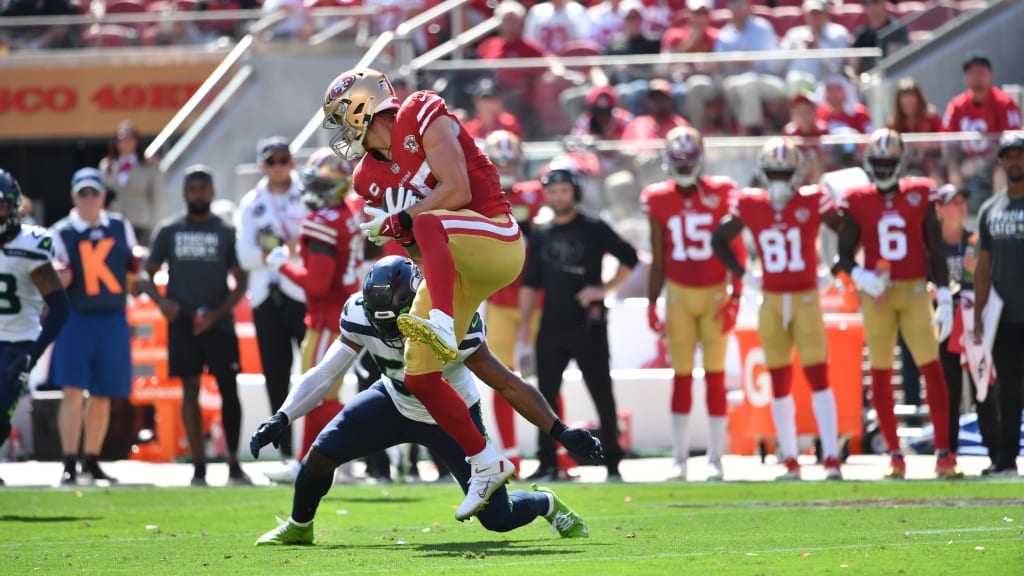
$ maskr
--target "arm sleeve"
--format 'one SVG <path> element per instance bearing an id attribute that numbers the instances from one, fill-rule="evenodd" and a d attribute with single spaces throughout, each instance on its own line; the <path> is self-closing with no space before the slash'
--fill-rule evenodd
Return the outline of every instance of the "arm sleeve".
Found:
<path id="1" fill-rule="evenodd" d="M 611 254 L 618 259 L 620 263 L 632 269 L 638 264 L 638 256 L 635 248 L 619 236 L 607 223 L 601 222 L 602 232 L 604 239 L 604 251 Z"/>
<path id="2" fill-rule="evenodd" d="M 256 230 L 250 202 L 243 201 L 243 205 L 240 210 L 240 216 L 236 234 L 237 257 L 242 268 L 249 270 L 257 269 L 264 266 L 262 249 L 256 244 Z"/>
<path id="3" fill-rule="evenodd" d="M 289 422 L 293 422 L 306 414 L 319 404 L 327 392 L 338 378 L 342 377 L 349 369 L 359 353 L 340 339 L 336 339 L 329 348 L 320 363 L 314 366 L 303 374 L 301 381 L 290 392 L 279 410 L 288 417 Z"/>
<path id="4" fill-rule="evenodd" d="M 539 290 L 542 286 L 543 279 L 542 274 L 543 267 L 541 262 L 540 253 L 541 239 L 539 234 L 535 233 L 530 238 L 526 264 L 522 281 L 522 285 L 531 288 Z"/>
<path id="5" fill-rule="evenodd" d="M 55 339 L 69 316 L 70 302 L 67 293 L 63 288 L 49 294 L 44 297 L 48 310 L 47 314 L 42 326 L 42 332 L 32 345 L 29 352 L 33 366 L 45 350 Z M 51 266 L 48 262 L 45 266 Z"/>

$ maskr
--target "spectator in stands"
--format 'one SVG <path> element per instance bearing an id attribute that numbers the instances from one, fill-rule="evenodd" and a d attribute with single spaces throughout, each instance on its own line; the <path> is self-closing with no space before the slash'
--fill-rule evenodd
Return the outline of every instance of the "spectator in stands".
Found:
<path id="1" fill-rule="evenodd" d="M 633 116 L 623 108 L 619 107 L 619 100 L 615 90 L 608 86 L 595 86 L 588 93 L 585 100 L 586 110 L 578 117 L 572 130 L 572 135 L 581 137 L 590 136 L 604 140 L 620 140 L 627 127 L 633 120 Z"/>
<path id="2" fill-rule="evenodd" d="M 802 3 L 806 24 L 794 27 L 787 31 L 780 43 L 780 49 L 798 51 L 824 49 L 844 49 L 850 45 L 849 31 L 841 25 L 830 21 L 824 0 L 807 0 Z M 828 72 L 838 70 L 842 65 L 842 58 L 832 59 L 808 59 L 794 60 L 789 63 L 786 73 L 786 83 L 790 94 L 794 95 L 807 91 L 813 90 L 819 80 Z"/>
<path id="3" fill-rule="evenodd" d="M 738 131 L 742 135 L 763 131 L 765 122 L 764 113 L 764 104 L 778 102 L 784 98 L 785 88 L 783 80 L 774 73 L 779 64 L 772 62 L 733 61 L 723 66 L 726 76 L 723 81 L 723 90 L 729 106 L 736 118 Z M 778 49 L 776 33 L 771 24 L 764 18 L 751 14 L 750 2 L 746 0 L 732 0 L 728 3 L 732 13 L 731 21 L 721 29 L 715 45 L 715 52 L 724 53 L 742 51 L 769 51 Z"/>
<path id="4" fill-rule="evenodd" d="M 259 352 L 272 414 L 276 413 L 287 397 L 292 369 L 293 347 L 299 346 L 305 335 L 305 295 L 302 288 L 266 264 L 265 257 L 277 246 L 288 245 L 294 263 L 301 264 L 296 246 L 302 222 L 309 212 L 303 203 L 300 176 L 294 169 L 295 163 L 286 140 L 280 137 L 272 137 L 259 141 L 258 160 L 265 176 L 241 199 L 236 230 L 236 243 L 239 264 L 249 273 L 248 293 L 253 315 Z M 282 435 L 280 450 L 286 468 L 294 467 L 291 432 Z"/>
<path id="5" fill-rule="evenodd" d="M 478 45 L 476 52 L 481 59 L 527 58 L 539 58 L 544 56 L 543 50 L 535 43 L 523 37 L 523 20 L 526 15 L 526 9 L 516 0 L 504 0 L 495 9 L 495 17 L 500 19 L 499 35 L 485 40 Z M 495 76 L 495 80 L 503 97 L 504 107 L 515 116 L 528 122 L 536 117 L 531 102 L 533 86 L 542 73 L 542 69 L 532 68 L 513 69 L 509 68 L 498 68 Z"/>
<path id="6" fill-rule="evenodd" d="M 31 26 L 14 28 L 10 40 L 10 46 L 15 49 L 71 48 L 76 46 L 79 35 L 75 27 L 67 25 L 56 25 L 54 26 Z M 39 16 L 66 16 L 79 14 L 78 8 L 68 0 L 8 0 L 0 10 L 0 17 Z"/>
<path id="7" fill-rule="evenodd" d="M 221 398 L 223 427 L 227 443 L 230 484 L 247 485 L 252 483 L 239 464 L 238 451 L 242 415 L 238 392 L 237 376 L 240 370 L 239 350 L 232 311 L 244 296 L 248 277 L 238 264 L 235 246 L 235 229 L 211 212 L 214 191 L 212 174 L 206 166 L 196 165 L 186 169 L 184 180 L 186 213 L 164 222 L 153 242 L 145 267 L 150 279 L 167 263 L 168 275 L 166 297 L 160 294 L 151 280 L 142 280 L 139 287 L 157 304 L 168 323 L 168 359 L 170 376 L 181 378 L 183 389 L 181 413 L 191 452 L 194 470 L 192 485 L 206 486 L 206 465 L 199 397 L 204 368 L 215 377 Z M 234 279 L 234 288 L 229 288 L 229 277 Z"/>
<path id="8" fill-rule="evenodd" d="M 660 50 L 662 54 L 695 53 L 712 53 L 719 34 L 719 29 L 710 25 L 710 12 L 713 7 L 713 0 L 687 0 L 688 21 L 683 25 L 677 26 L 668 29 L 662 38 Z M 695 128 L 702 129 L 707 124 L 708 110 L 708 103 L 719 96 L 720 92 L 719 82 L 712 76 L 713 66 L 706 64 L 674 64 L 670 66 L 673 83 L 685 83 L 685 97 L 683 105 L 683 115 Z"/>
<path id="9" fill-rule="evenodd" d="M 263 0 L 261 8 L 265 17 L 278 12 L 288 13 L 282 20 L 273 26 L 266 32 L 266 39 L 297 39 L 302 40 L 306 38 L 312 33 L 313 29 L 302 0 Z"/>
<path id="10" fill-rule="evenodd" d="M 889 56 L 909 44 L 909 34 L 905 25 L 898 20 L 890 16 L 887 10 L 888 0 L 864 0 L 865 14 L 868 22 L 855 31 L 854 48 L 862 48 L 877 47 L 882 50 L 883 58 Z M 866 72 L 874 67 L 878 63 L 878 58 L 850 58 L 850 65 L 859 74 Z"/>
<path id="11" fill-rule="evenodd" d="M 819 86 L 813 98 L 818 101 L 817 118 L 826 124 L 829 135 L 841 135 L 870 134 L 873 130 L 872 121 L 865 106 L 858 101 L 856 90 L 851 82 L 843 75 L 836 73 L 827 76 Z M 856 164 L 858 155 L 858 146 L 853 143 L 832 145 L 826 160 L 825 171 L 850 167 Z"/>
<path id="12" fill-rule="evenodd" d="M 131 121 L 124 120 L 120 123 L 109 143 L 107 156 L 100 161 L 99 166 L 107 192 L 107 207 L 121 213 L 136 226 L 136 230 L 140 243 L 148 243 L 151 231 L 165 216 L 165 175 L 157 162 L 150 162 L 145 159 L 138 131 Z"/>
<path id="13" fill-rule="evenodd" d="M 172 46 L 198 45 L 206 43 L 209 39 L 194 22 L 185 21 L 175 18 L 182 14 L 176 4 L 169 4 L 159 13 L 160 17 L 157 22 L 152 25 L 150 29 L 144 32 L 142 41 L 143 45 Z"/>
<path id="14" fill-rule="evenodd" d="M 590 28 L 587 13 L 584 7 L 577 2 L 570 0 L 550 0 L 552 1 L 535 4 L 526 15 L 523 35 L 526 39 L 534 42 L 549 54 L 557 55 L 571 42 L 588 38 Z"/>
<path id="15" fill-rule="evenodd" d="M 587 15 L 590 25 L 588 37 L 601 51 L 605 51 L 614 36 L 624 31 L 625 20 L 620 8 L 624 4 L 623 0 L 606 0 L 592 5 L 587 10 Z"/>
<path id="16" fill-rule="evenodd" d="M 486 77 L 480 80 L 473 91 L 475 115 L 463 124 L 467 132 L 481 143 L 493 132 L 500 130 L 512 132 L 521 138 L 523 134 L 523 130 L 515 116 L 505 111 L 495 81 Z"/>
<path id="17" fill-rule="evenodd" d="M 98 461 L 109 425 L 111 398 L 127 398 L 131 392 L 132 365 L 128 326 L 125 311 L 128 283 L 139 269 L 132 253 L 136 245 L 135 234 L 129 221 L 104 209 L 105 191 L 100 172 L 94 168 L 82 168 L 73 174 L 71 190 L 74 206 L 68 215 L 53 225 L 52 236 L 58 272 L 67 290 L 71 303 L 69 318 L 55 341 L 50 376 L 52 382 L 64 389 L 57 421 L 65 460 L 61 484 L 74 484 L 78 481 L 77 460 L 84 429 L 82 473 L 87 479 L 117 482 L 100 468 Z"/>
<path id="18" fill-rule="evenodd" d="M 898 82 L 892 114 L 887 126 L 901 133 L 936 133 L 942 131 L 942 120 L 935 109 L 927 101 L 922 89 L 913 78 L 903 78 Z M 908 172 L 917 175 L 927 176 L 939 181 L 944 180 L 941 162 L 941 146 L 939 142 L 906 143 L 907 150 L 906 159 Z"/>
<path id="19" fill-rule="evenodd" d="M 646 96 L 646 104 L 647 114 L 636 117 L 625 129 L 622 135 L 622 140 L 645 140 L 652 139 L 663 140 L 671 129 L 680 126 L 689 126 L 688 122 L 673 111 L 673 100 L 671 84 L 667 80 L 658 78 L 649 81 Z"/>
<path id="20" fill-rule="evenodd" d="M 1003 131 L 1021 129 L 1021 112 L 1011 96 L 993 85 L 994 78 L 991 63 L 987 55 L 979 50 L 968 54 L 962 65 L 967 90 L 951 99 L 947 107 L 943 121 L 944 130 L 950 132 L 976 131 L 988 136 L 951 144 L 944 149 L 947 155 L 946 165 L 950 184 L 969 190 L 968 206 L 969 213 L 976 214 L 982 202 L 992 195 L 994 190 L 1005 186 L 1005 174 L 995 165 L 996 153 L 995 139 Z"/>
<path id="21" fill-rule="evenodd" d="M 238 20 L 225 19 L 223 20 L 210 20 L 197 23 L 198 27 L 204 34 L 215 37 L 219 36 L 240 37 L 243 32 L 246 22 Z M 260 9 L 259 0 L 198 0 L 195 7 L 196 11 L 227 11 L 243 9 Z"/>
<path id="22" fill-rule="evenodd" d="M 828 133 L 828 126 L 824 121 L 817 118 L 817 106 L 810 96 L 803 94 L 798 94 L 790 102 L 790 121 L 783 128 L 782 132 L 784 136 L 797 138 L 796 145 L 803 155 L 804 163 L 804 183 L 817 183 L 825 169 L 825 159 L 820 141 L 820 137 Z"/>
<path id="23" fill-rule="evenodd" d="M 624 15 L 624 31 L 613 37 L 606 51 L 606 55 L 630 55 L 657 54 L 660 49 L 660 41 L 658 37 L 644 32 L 642 6 L 639 2 L 631 1 L 620 5 L 620 10 Z M 644 102 L 642 96 L 646 93 L 648 80 L 653 76 L 651 66 L 626 64 L 617 66 L 611 72 L 611 78 L 623 100 L 623 104 L 631 113 L 642 113 Z"/>

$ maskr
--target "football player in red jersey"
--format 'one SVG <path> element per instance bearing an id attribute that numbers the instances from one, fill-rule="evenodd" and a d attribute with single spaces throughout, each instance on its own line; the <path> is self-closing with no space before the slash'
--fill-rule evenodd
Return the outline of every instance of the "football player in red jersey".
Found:
<path id="1" fill-rule="evenodd" d="M 311 212 L 301 224 L 299 244 L 303 265 L 289 262 L 290 254 L 287 246 L 280 246 L 271 251 L 266 258 L 267 264 L 303 288 L 307 297 L 306 334 L 301 346 L 302 367 L 303 373 L 319 362 L 330 344 L 338 337 L 341 309 L 348 296 L 360 289 L 358 270 L 363 258 L 363 239 L 358 229 L 359 221 L 344 200 L 351 187 L 352 164 L 338 157 L 330 149 L 322 148 L 311 155 L 302 173 L 303 201 Z M 342 382 L 340 378 L 320 404 L 305 416 L 302 445 L 297 457 L 300 461 L 320 431 L 344 407 L 337 399 Z M 295 466 L 287 468 L 276 477 L 269 476 L 273 481 L 293 483 L 299 467 L 297 461 Z"/>
<path id="2" fill-rule="evenodd" d="M 793 348 L 797 349 L 805 376 L 812 389 L 812 404 L 819 431 L 826 479 L 842 479 L 840 463 L 836 456 L 837 434 L 837 410 L 827 371 L 827 341 L 818 288 L 818 252 L 816 246 L 820 223 L 838 231 L 840 219 L 829 192 L 818 185 L 800 187 L 802 160 L 798 148 L 789 140 L 774 137 L 763 146 L 759 159 L 759 175 L 766 188 L 747 189 L 735 198 L 729 214 L 716 229 L 713 241 L 715 252 L 734 275 L 741 277 L 748 273 L 727 244 L 739 236 L 744 226 L 751 229 L 762 264 L 761 288 L 764 296 L 759 312 L 758 329 L 772 383 L 773 395 L 772 414 L 786 470 L 778 479 L 800 480 L 794 401 L 791 392 Z"/>
<path id="3" fill-rule="evenodd" d="M 952 331 L 952 303 L 945 252 L 935 208 L 938 195 L 932 179 L 913 177 L 901 178 L 905 161 L 905 150 L 900 133 L 890 129 L 880 129 L 872 134 L 865 153 L 864 168 L 873 183 L 848 189 L 839 201 L 844 214 L 839 237 L 839 268 L 849 274 L 860 291 L 863 319 L 871 366 L 872 398 L 882 433 L 890 451 L 891 461 L 885 477 L 904 478 L 906 468 L 899 442 L 892 395 L 891 374 L 897 332 L 901 333 L 925 380 L 930 417 L 935 429 L 936 474 L 941 477 L 961 477 L 955 454 L 949 452 L 948 416 L 949 400 L 943 372 L 938 359 L 939 345 Z M 933 317 L 926 281 L 929 270 L 937 287 L 937 308 Z M 858 245 L 863 246 L 864 264 L 859 267 L 854 259 Z M 938 334 L 932 324 L 938 324 Z"/>
<path id="4" fill-rule="evenodd" d="M 727 408 L 724 369 L 729 333 L 734 325 L 742 288 L 741 276 L 734 276 L 731 296 L 727 288 L 728 271 L 713 254 L 710 240 L 715 227 L 728 210 L 730 193 L 738 188 L 732 178 L 700 175 L 703 152 L 702 136 L 693 127 L 673 128 L 665 138 L 664 167 L 670 178 L 649 186 L 641 194 L 641 208 L 650 218 L 652 258 L 648 281 L 648 316 L 650 328 L 657 333 L 667 328 L 667 341 L 674 371 L 671 405 L 675 465 L 671 477 L 685 481 L 689 448 L 687 429 L 692 403 L 692 375 L 697 342 L 701 344 L 710 428 L 708 452 L 708 480 L 721 480 L 723 475 L 721 462 L 722 444 L 725 433 Z M 658 317 L 656 302 L 668 277 L 665 323 Z M 740 238 L 734 245 L 746 260 L 745 248 Z"/>
<path id="5" fill-rule="evenodd" d="M 533 219 L 544 204 L 543 186 L 539 180 L 525 181 L 524 161 L 520 137 L 513 132 L 497 129 L 485 138 L 485 153 L 498 170 L 502 188 L 508 199 L 514 216 L 524 234 L 524 240 L 528 241 Z M 496 292 L 487 299 L 486 319 L 488 327 L 488 342 L 496 357 L 509 369 L 515 369 L 516 353 L 516 338 L 520 320 L 518 294 L 521 275 L 514 282 Z M 499 395 L 495 395 L 493 401 L 494 415 L 505 455 L 518 467 L 520 460 L 515 437 L 515 414 L 511 405 Z M 539 313 L 530 319 L 534 335 L 539 324 Z"/>
<path id="6" fill-rule="evenodd" d="M 515 280 L 524 266 L 525 254 L 520 228 L 513 217 L 496 170 L 439 95 L 431 91 L 417 91 L 400 104 L 386 75 L 369 68 L 345 71 L 330 82 L 324 97 L 325 128 L 335 130 L 330 146 L 342 157 L 373 156 L 377 164 L 389 163 L 389 170 L 357 172 L 354 186 L 367 202 L 364 212 L 372 219 L 361 226 L 368 237 L 380 245 L 392 239 L 404 244 L 416 243 L 420 253 L 425 282 L 421 284 L 410 311 L 396 319 L 406 339 L 404 386 L 420 400 L 445 432 L 450 435 L 470 458 L 473 473 L 467 497 L 456 511 L 456 518 L 463 521 L 479 511 L 496 489 L 516 473 L 512 462 L 497 452 L 477 429 L 458 393 L 442 379 L 442 368 L 456 358 L 457 344 L 467 331 L 474 312 L 487 297 Z M 380 172 L 380 177 L 360 183 L 359 176 Z M 385 199 L 387 189 L 397 195 Z"/>

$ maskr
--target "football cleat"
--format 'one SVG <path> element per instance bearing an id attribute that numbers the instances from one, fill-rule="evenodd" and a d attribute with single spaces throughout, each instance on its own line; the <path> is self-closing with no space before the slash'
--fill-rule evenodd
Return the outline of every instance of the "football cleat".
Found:
<path id="1" fill-rule="evenodd" d="M 952 453 L 949 453 L 937 458 L 935 470 L 937 478 L 954 479 L 965 477 L 963 471 L 958 468 L 957 463 L 956 455 Z"/>
<path id="2" fill-rule="evenodd" d="M 512 478 L 515 473 L 515 469 L 511 462 L 505 456 L 499 455 L 496 459 L 484 464 L 471 461 L 471 475 L 468 489 L 464 500 L 457 509 L 455 516 L 458 521 L 465 521 L 474 515 L 487 504 L 491 495 Z"/>
<path id="3" fill-rule="evenodd" d="M 304 527 L 294 524 L 291 520 L 285 521 L 275 517 L 279 524 L 277 528 L 266 533 L 257 540 L 256 546 L 308 545 L 312 545 L 314 538 L 313 526 L 312 523 Z"/>
<path id="4" fill-rule="evenodd" d="M 454 322 L 451 316 L 437 309 L 431 309 L 427 320 L 408 313 L 400 315 L 397 321 L 399 330 L 409 340 L 421 343 L 431 349 L 439 360 L 447 365 L 455 361 L 458 350 L 454 332 Z"/>
<path id="5" fill-rule="evenodd" d="M 61 485 L 73 485 L 77 484 L 77 473 L 75 465 L 71 465 L 70 467 L 65 467 L 64 472 L 63 470 L 61 481 Z"/>
<path id="6" fill-rule="evenodd" d="M 281 484 L 294 484 L 301 466 L 300 462 L 296 460 L 290 460 L 277 470 L 265 471 L 264 474 L 270 481 Z"/>
<path id="7" fill-rule="evenodd" d="M 786 468 L 785 472 L 778 476 L 776 480 L 782 481 L 801 480 L 801 473 L 800 466 L 796 458 L 786 458 L 783 462 L 784 467 Z"/>
<path id="8" fill-rule="evenodd" d="M 98 481 L 104 481 L 110 484 L 115 484 L 119 481 L 117 479 L 106 474 L 100 467 L 97 461 L 88 459 L 82 464 L 82 474 L 83 480 L 89 483 L 94 483 Z"/>
<path id="9" fill-rule="evenodd" d="M 825 471 L 825 480 L 842 480 L 843 478 L 840 462 L 837 457 L 830 456 L 824 459 L 823 464 Z"/>
<path id="10" fill-rule="evenodd" d="M 235 486 L 250 486 L 253 484 L 251 479 L 243 470 L 240 465 L 236 464 L 230 466 L 229 469 L 228 484 Z"/>
<path id="11" fill-rule="evenodd" d="M 902 455 L 892 455 L 889 466 L 884 474 L 884 478 L 891 479 L 904 479 L 906 475 L 906 463 Z"/>
<path id="12" fill-rule="evenodd" d="M 707 481 L 722 481 L 724 478 L 723 468 L 720 460 L 716 459 L 712 460 L 709 460 L 707 468 Z"/>
<path id="13" fill-rule="evenodd" d="M 552 513 L 544 517 L 552 525 L 552 534 L 557 533 L 563 538 L 589 538 L 589 531 L 582 518 L 560 499 L 551 489 L 533 484 L 532 489 L 537 492 L 545 493 L 553 500 Z"/>
<path id="14" fill-rule="evenodd" d="M 675 461 L 669 475 L 666 479 L 668 481 L 686 481 L 687 477 L 687 465 L 685 461 Z"/>

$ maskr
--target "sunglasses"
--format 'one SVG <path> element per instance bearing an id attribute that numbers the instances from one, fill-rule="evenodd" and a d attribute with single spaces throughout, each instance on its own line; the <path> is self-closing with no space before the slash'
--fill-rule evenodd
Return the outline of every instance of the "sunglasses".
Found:
<path id="1" fill-rule="evenodd" d="M 76 196 L 80 198 L 85 198 L 90 196 L 95 197 L 99 197 L 102 192 L 94 188 L 89 187 L 81 189 L 76 192 Z"/>
<path id="2" fill-rule="evenodd" d="M 291 156 L 284 156 L 282 157 L 272 157 L 265 160 L 264 163 L 268 166 L 281 165 L 285 165 L 291 162 Z"/>

